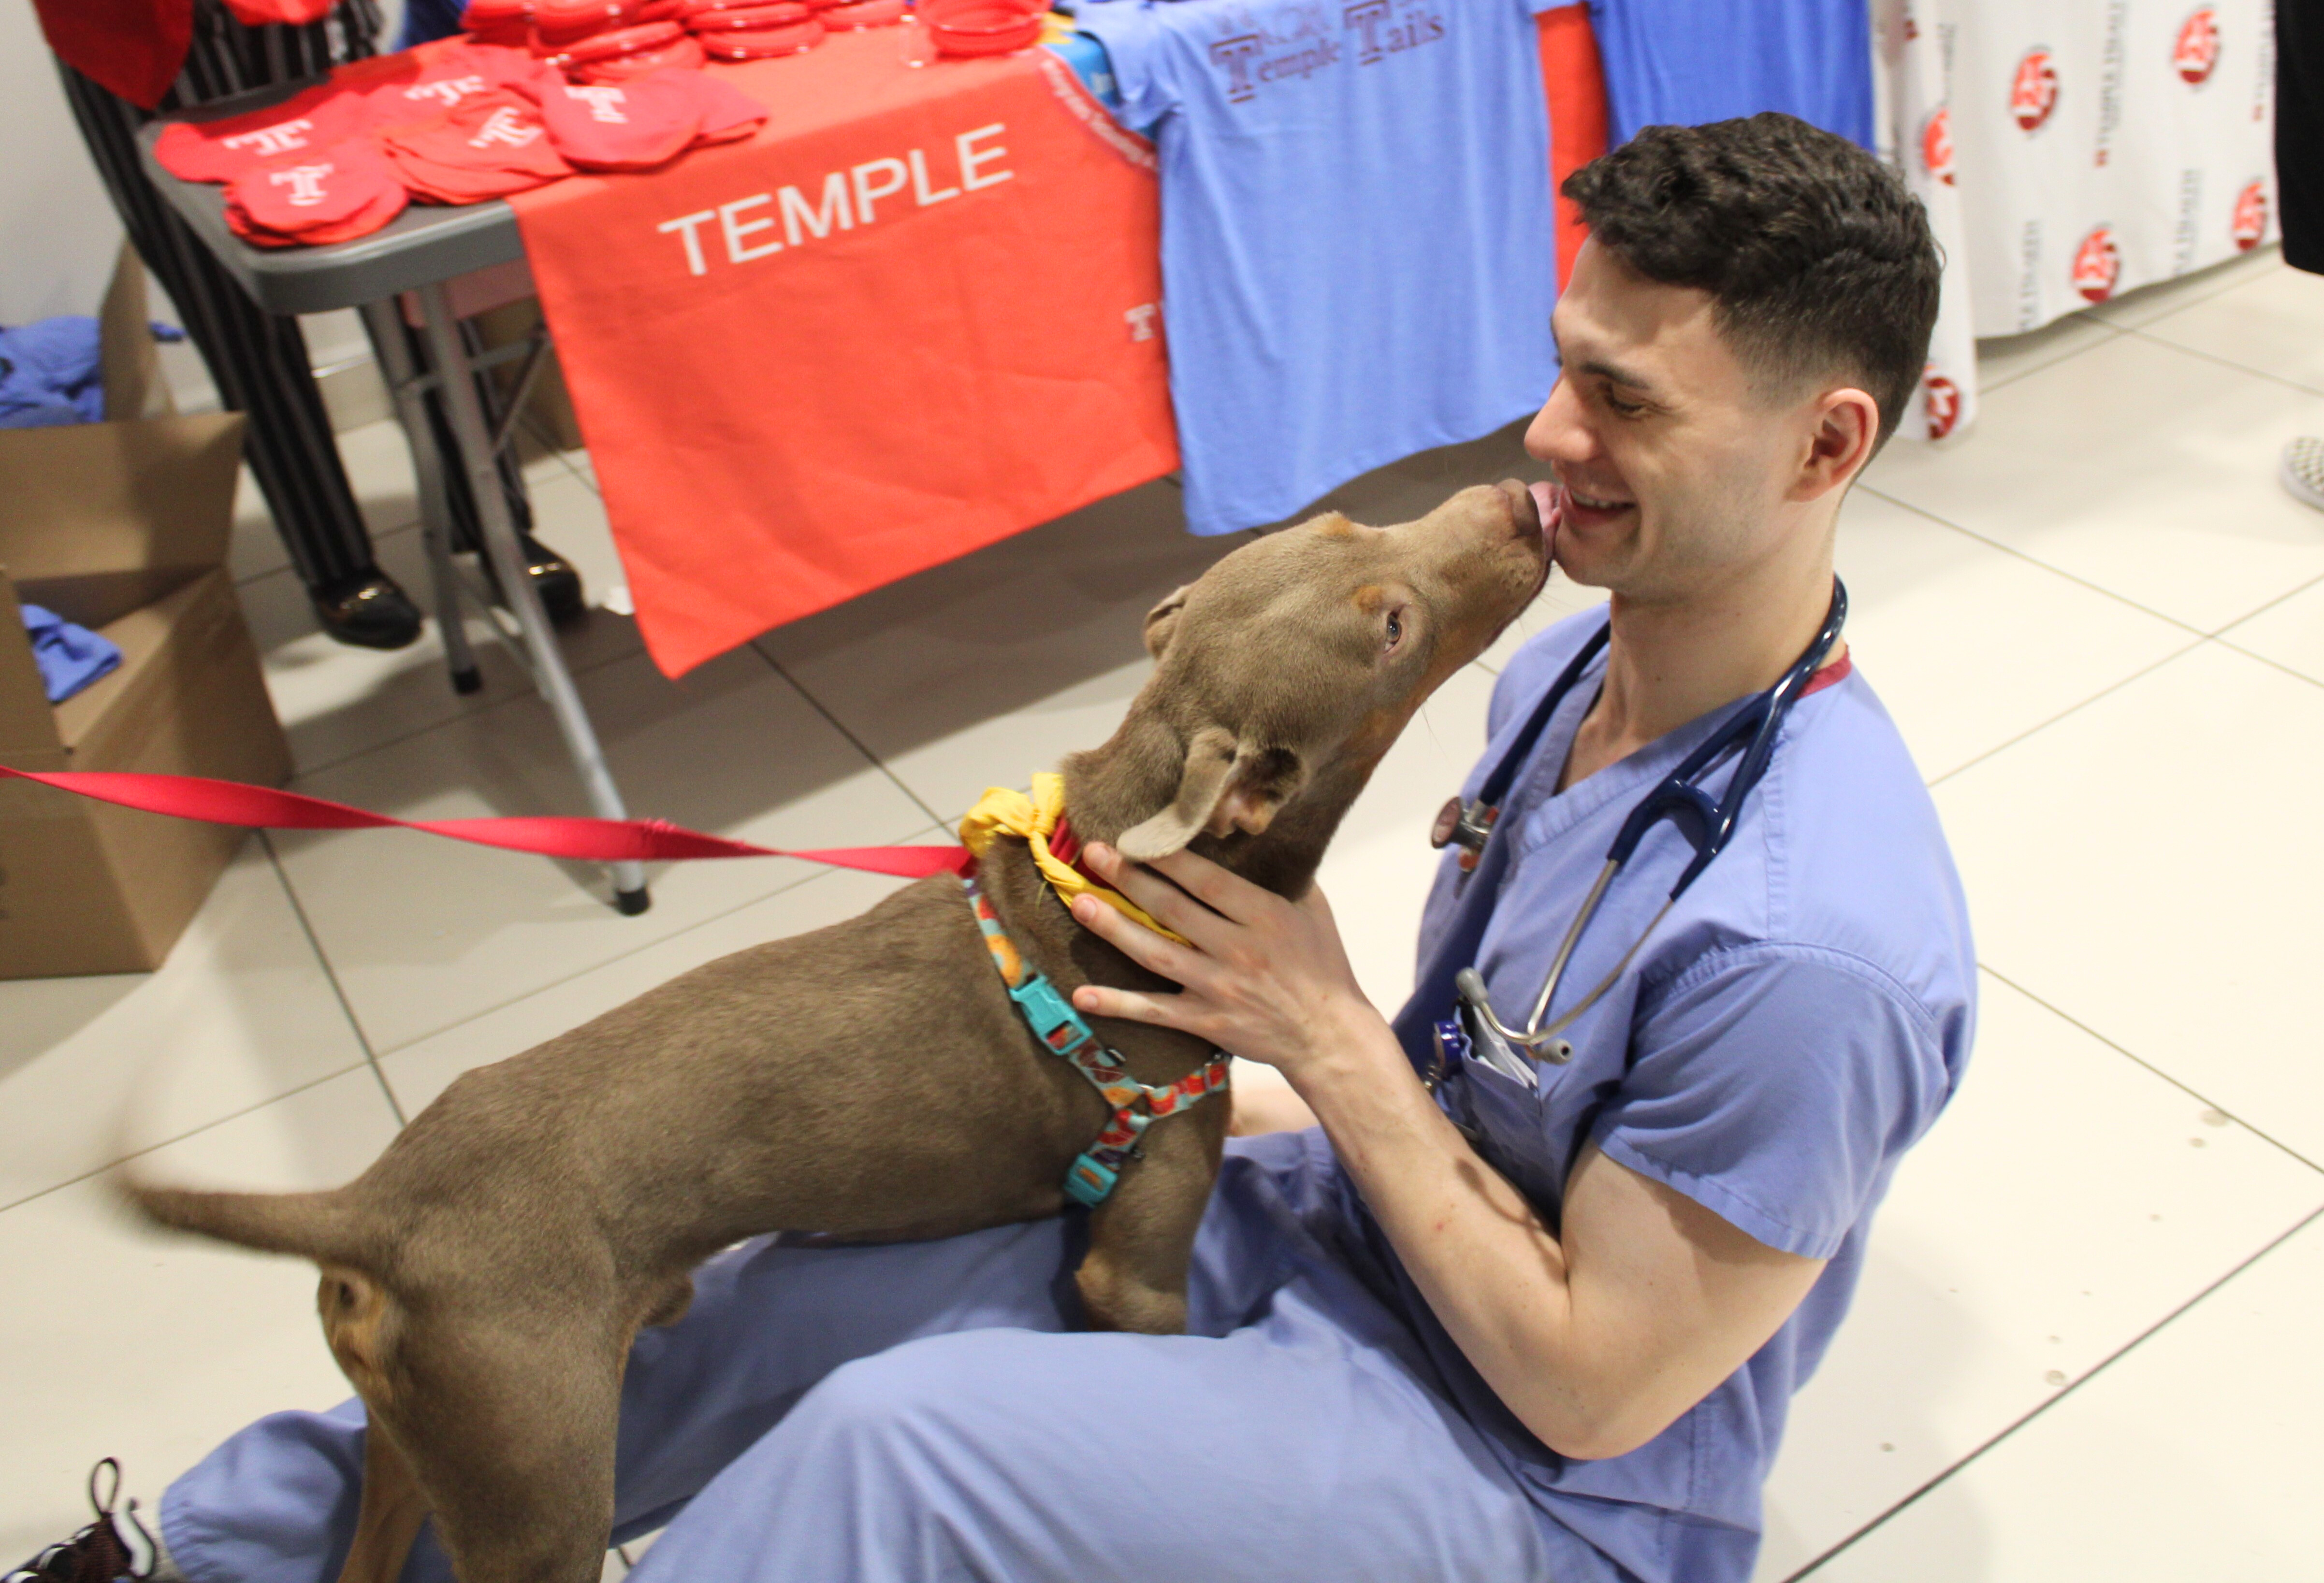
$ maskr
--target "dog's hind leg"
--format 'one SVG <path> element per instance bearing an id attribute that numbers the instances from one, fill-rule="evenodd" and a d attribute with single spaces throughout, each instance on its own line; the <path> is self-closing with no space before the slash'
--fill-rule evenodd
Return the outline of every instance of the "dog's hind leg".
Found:
<path id="1" fill-rule="evenodd" d="M 434 1507 L 436 1531 L 462 1583 L 595 1583 L 603 1569 L 613 1514 L 615 1445 L 621 1381 L 632 1330 L 606 1325 L 599 1314 L 567 1323 L 556 1314 L 470 1314 L 407 1354 L 428 1410 L 423 1420 L 397 1425 L 402 1441 L 415 1448 L 415 1470 Z"/>
<path id="2" fill-rule="evenodd" d="M 374 1417 L 365 1427 L 364 1471 L 357 1528 L 337 1583 L 397 1583 L 414 1539 L 429 1513 L 427 1499 L 413 1478 L 410 1466 Z"/>

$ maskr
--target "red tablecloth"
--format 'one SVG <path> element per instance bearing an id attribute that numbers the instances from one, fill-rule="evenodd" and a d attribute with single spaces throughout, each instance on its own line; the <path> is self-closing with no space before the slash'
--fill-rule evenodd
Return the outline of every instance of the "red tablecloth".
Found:
<path id="1" fill-rule="evenodd" d="M 752 140 L 695 152 L 652 175 L 572 179 L 512 199 L 625 566 L 644 638 L 658 665 L 673 676 L 759 633 L 1155 477 L 1177 465 L 1159 318 L 1158 209 L 1151 150 L 1114 125 L 1048 51 L 906 68 L 901 29 L 838 34 L 807 55 L 715 69 L 772 110 Z"/>

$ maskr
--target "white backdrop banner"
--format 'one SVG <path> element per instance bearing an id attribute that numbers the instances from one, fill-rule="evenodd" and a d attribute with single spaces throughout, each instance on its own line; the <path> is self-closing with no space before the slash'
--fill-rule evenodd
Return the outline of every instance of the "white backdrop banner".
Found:
<path id="1" fill-rule="evenodd" d="M 1944 308 L 1920 406 L 1907 432 L 1940 437 L 1974 417 L 1974 352 L 1967 337 L 2018 335 L 2134 289 L 2218 263 L 2278 236 L 2273 163 L 2273 35 L 2270 0 L 1872 0 L 1887 152 L 1923 197 L 1949 255 Z"/>
<path id="2" fill-rule="evenodd" d="M 1950 28 L 1926 21 L 1931 0 L 1874 0 L 1872 36 L 1875 49 L 1876 119 L 1882 156 L 1900 170 L 1908 186 L 1925 206 L 1944 261 L 1940 309 L 1920 390 L 1899 427 L 1899 437 L 1941 439 L 1974 420 L 1978 396 L 1968 238 L 1950 120 Z"/>

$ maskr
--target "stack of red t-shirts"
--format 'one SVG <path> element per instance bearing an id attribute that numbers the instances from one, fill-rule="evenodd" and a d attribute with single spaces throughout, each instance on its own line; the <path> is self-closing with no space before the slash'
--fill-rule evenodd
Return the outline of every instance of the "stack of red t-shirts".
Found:
<path id="1" fill-rule="evenodd" d="M 669 68 L 694 69 L 705 64 L 705 51 L 677 21 L 663 20 L 617 29 L 583 39 L 550 59 L 570 77 L 584 83 L 622 82 Z"/>
<path id="2" fill-rule="evenodd" d="M 272 247 L 320 244 L 354 239 L 383 226 L 405 207 L 410 198 L 405 184 L 373 140 L 354 137 L 306 158 L 276 161 L 239 176 L 228 185 L 225 214 L 232 229 L 255 245 Z"/>
<path id="3" fill-rule="evenodd" d="M 206 123 L 175 123 L 164 128 L 154 147 L 155 157 L 171 174 L 191 181 L 228 182 L 268 164 L 309 158 L 366 130 L 370 117 L 364 99 L 327 83 L 307 90 L 276 106 Z"/>
<path id="4" fill-rule="evenodd" d="M 431 118 L 470 99 L 510 88 L 536 99 L 545 86 L 561 80 L 551 67 L 521 49 L 465 41 L 451 47 L 438 47 L 376 59 L 334 74 L 333 86 L 364 97 L 374 126 L 389 126 Z"/>
<path id="5" fill-rule="evenodd" d="M 680 0 L 687 26 L 694 32 L 707 53 L 715 59 L 735 60 L 766 58 L 804 51 L 820 44 L 825 30 L 816 18 L 816 5 L 805 0 Z"/>
<path id="6" fill-rule="evenodd" d="M 514 90 L 501 88 L 469 97 L 429 120 L 382 128 L 376 135 L 386 157 L 412 195 L 423 201 L 451 205 L 467 204 L 529 189 L 572 174 L 573 169 L 556 150 L 539 104 Z"/>
<path id="7" fill-rule="evenodd" d="M 528 189 L 582 170 L 635 171 L 654 169 L 691 147 L 747 137 L 765 119 L 765 108 L 733 86 L 696 69 L 653 64 L 674 41 L 679 60 L 701 61 L 701 49 L 679 22 L 666 21 L 621 30 L 647 39 L 594 34 L 562 55 L 538 59 L 529 51 L 463 40 L 354 63 L 280 106 L 225 120 L 170 125 L 155 144 L 159 162 L 183 179 L 228 183 L 228 223 L 257 245 L 276 246 L 350 240 L 387 224 L 412 197 L 441 205 L 471 203 Z M 595 51 L 617 68 L 613 81 L 591 80 L 569 56 Z"/>

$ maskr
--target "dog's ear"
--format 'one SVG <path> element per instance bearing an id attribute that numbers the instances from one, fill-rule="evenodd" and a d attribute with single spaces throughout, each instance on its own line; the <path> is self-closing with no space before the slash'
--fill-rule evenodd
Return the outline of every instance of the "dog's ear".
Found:
<path id="1" fill-rule="evenodd" d="M 1178 787 L 1170 805 L 1145 822 L 1121 833 L 1116 847 L 1125 856 L 1138 861 L 1150 861 L 1181 850 L 1209 824 L 1224 794 L 1239 748 L 1233 734 L 1214 725 L 1199 730 L 1188 743 Z M 1151 641 L 1153 618 L 1149 617 L 1148 635 Z"/>
<path id="2" fill-rule="evenodd" d="M 1305 782 L 1305 764 L 1300 756 L 1285 749 L 1245 749 L 1227 730 L 1213 726 L 1198 731 L 1188 745 L 1177 790 L 1170 805 L 1148 820 L 1122 833 L 1115 845 L 1123 855 L 1136 861 L 1152 861 L 1185 848 L 1200 833 L 1222 835 L 1237 829 L 1253 834 L 1266 831 L 1277 812 Z"/>
<path id="3" fill-rule="evenodd" d="M 1191 585 L 1182 585 L 1151 609 L 1145 618 L 1143 629 L 1144 644 L 1152 658 L 1160 659 L 1176 629 Z"/>

